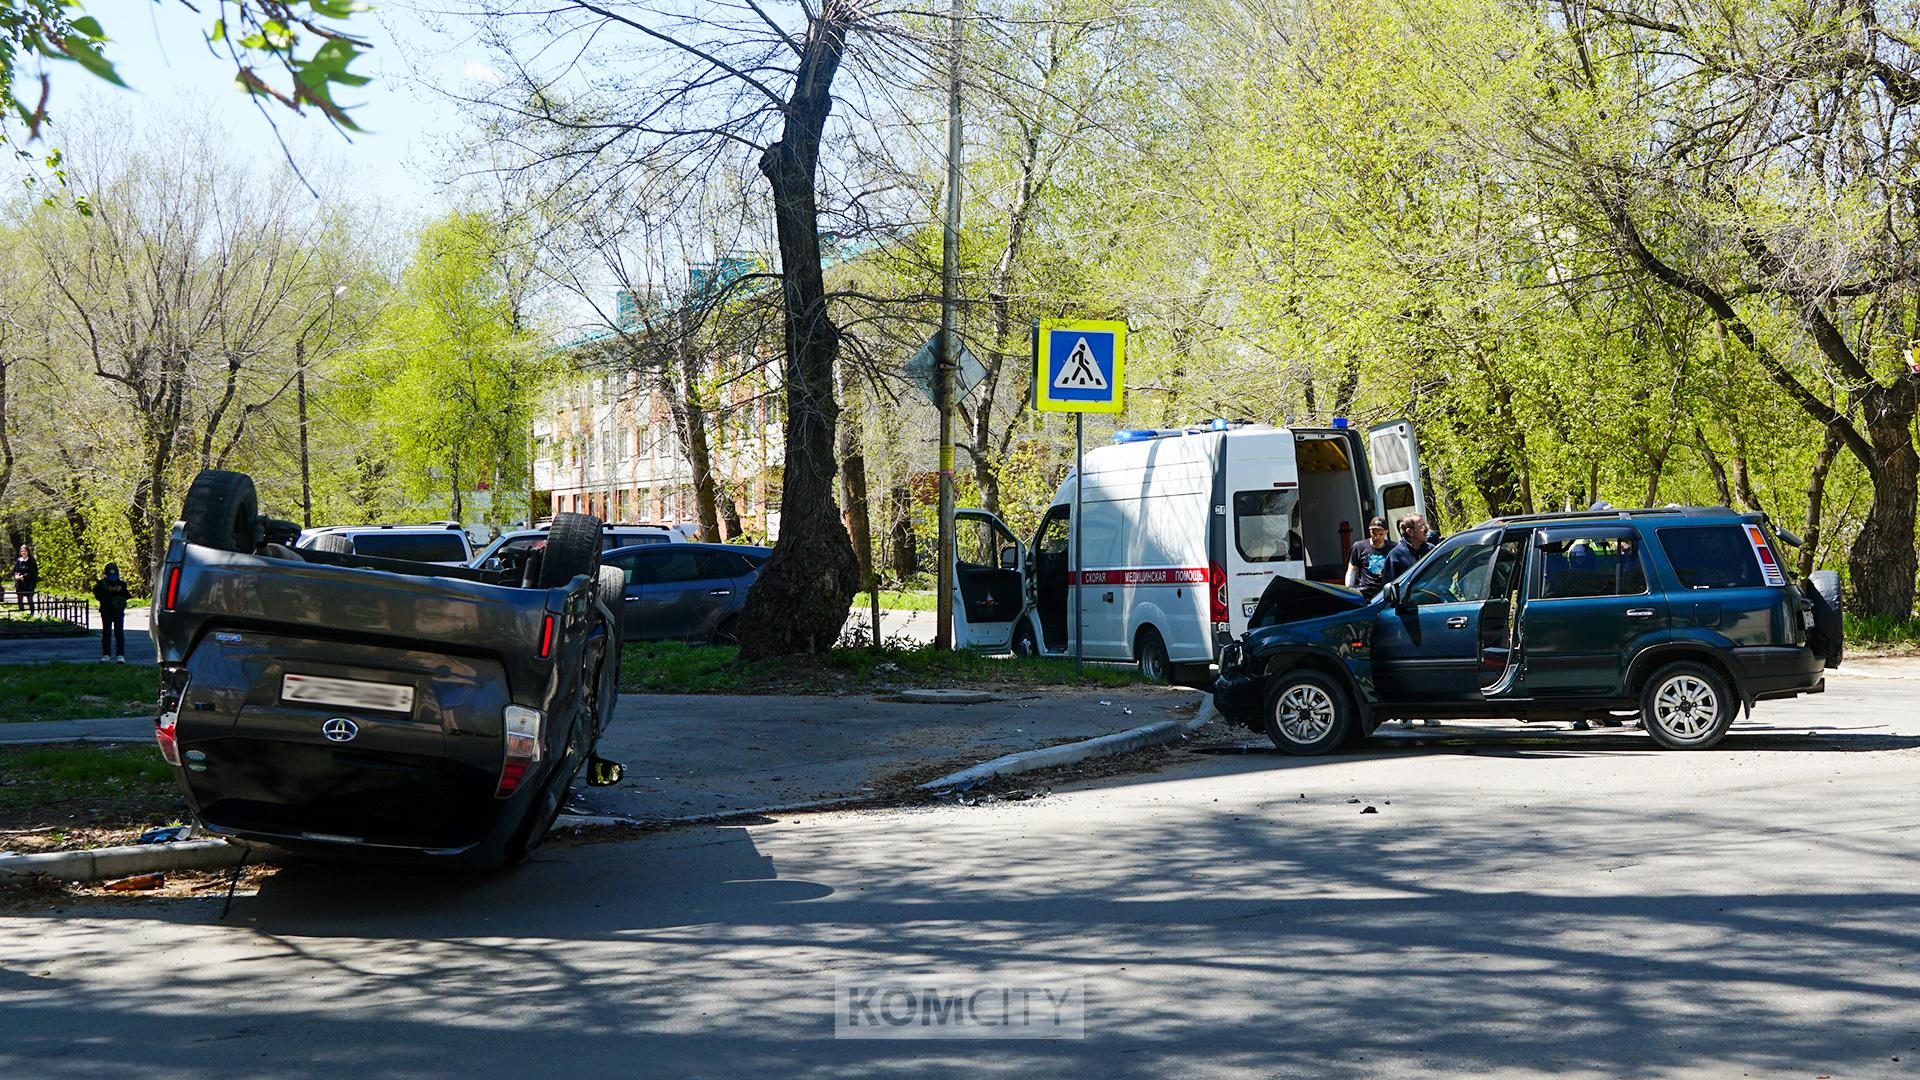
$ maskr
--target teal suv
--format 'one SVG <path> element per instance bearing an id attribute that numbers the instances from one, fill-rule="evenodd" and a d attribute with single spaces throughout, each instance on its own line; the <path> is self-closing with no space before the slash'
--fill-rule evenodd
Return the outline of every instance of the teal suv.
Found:
<path id="1" fill-rule="evenodd" d="M 1648 735 L 1666 749 L 1702 749 L 1719 742 L 1738 713 L 1763 700 L 1824 691 L 1824 669 L 1839 666 L 1843 649 L 1838 576 L 1823 571 L 1798 584 L 1787 578 L 1783 545 L 1799 546 L 1799 539 L 1771 527 L 1764 516 L 1717 508 L 1673 508 L 1538 515 L 1497 519 L 1452 536 L 1370 602 L 1349 588 L 1276 578 L 1257 605 L 1246 636 L 1224 646 L 1214 700 L 1224 715 L 1266 735 L 1284 752 L 1325 753 L 1393 718 L 1514 718 L 1526 721 L 1608 719 L 1637 712 Z"/>

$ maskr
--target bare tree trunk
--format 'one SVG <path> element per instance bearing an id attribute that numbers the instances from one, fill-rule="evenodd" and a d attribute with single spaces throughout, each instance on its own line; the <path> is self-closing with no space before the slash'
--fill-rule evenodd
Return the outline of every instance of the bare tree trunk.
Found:
<path id="1" fill-rule="evenodd" d="M 1696 443 L 1711 474 L 1720 503 L 1731 508 L 1735 504 L 1730 486 L 1726 469 L 1706 438 L 1703 430 L 1695 428 Z"/>
<path id="2" fill-rule="evenodd" d="M 842 59 L 852 10 L 838 0 L 826 0 L 819 17 L 810 22 L 780 138 L 761 155 L 760 167 L 772 187 L 784 304 L 786 435 L 780 534 L 773 552 L 751 590 L 740 623 L 743 660 L 823 652 L 835 644 L 859 583 L 852 543 L 834 508 L 837 409 L 833 378 L 839 350 L 839 332 L 828 312 L 820 250 L 816 179 L 824 123 L 831 108 L 830 86 Z"/>
<path id="3" fill-rule="evenodd" d="M 661 385 L 669 404 L 669 411 L 691 474 L 696 513 L 702 542 L 710 542 L 722 539 L 716 486 L 706 423 L 706 411 L 695 395 L 693 361 L 683 353 L 678 377 L 662 374 Z"/>
<path id="4" fill-rule="evenodd" d="M 1730 458 L 1732 469 L 1733 492 L 1743 508 L 1756 511 L 1764 511 L 1753 491 L 1751 485 L 1744 437 L 1738 424 L 1729 426 L 1733 444 L 1733 453 Z"/>
<path id="5" fill-rule="evenodd" d="M 911 488 L 901 483 L 889 492 L 890 522 L 888 532 L 888 542 L 891 558 L 890 567 L 896 580 L 903 583 L 917 573 L 919 566 L 918 559 L 917 538 L 912 526 L 911 507 Z"/>
<path id="6" fill-rule="evenodd" d="M 1837 431 L 1829 428 L 1825 433 L 1822 446 L 1812 468 L 1807 489 L 1808 506 L 1803 535 L 1803 545 L 1799 554 L 1799 577 L 1803 580 L 1810 576 L 1817 563 L 1817 552 L 1822 539 L 1824 492 L 1827 476 L 1834 458 L 1841 446 L 1841 438 Z"/>
<path id="7" fill-rule="evenodd" d="M 1920 456 L 1916 455 L 1911 434 L 1914 412 L 1910 409 L 1882 408 L 1882 395 L 1869 393 L 1864 403 L 1867 413 L 1866 434 L 1874 447 L 1874 460 L 1868 471 L 1873 481 L 1873 498 L 1861 530 L 1849 555 L 1849 580 L 1860 611 L 1869 614 L 1885 614 L 1904 619 L 1912 615 L 1917 559 L 1915 544 L 1916 493 L 1920 491 Z M 1907 398 L 1914 397 L 1913 386 L 1919 379 L 1903 375 Z"/>
<path id="8" fill-rule="evenodd" d="M 851 539 L 861 583 L 870 586 L 873 580 L 872 532 L 866 469 L 858 407 L 857 389 L 851 378 L 843 382 L 843 397 L 848 404 L 842 415 L 838 436 L 842 522 Z"/>
<path id="9" fill-rule="evenodd" d="M 718 513 L 721 542 L 728 542 L 742 535 L 744 530 L 741 518 L 731 486 L 724 483 L 716 484 L 716 505 Z"/>

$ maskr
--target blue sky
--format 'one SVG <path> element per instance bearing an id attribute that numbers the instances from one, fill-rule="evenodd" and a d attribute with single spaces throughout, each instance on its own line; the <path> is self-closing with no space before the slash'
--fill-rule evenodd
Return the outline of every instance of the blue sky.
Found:
<path id="1" fill-rule="evenodd" d="M 341 88 L 335 96 L 366 131 L 342 136 L 315 111 L 299 117 L 270 102 L 266 106 L 297 161 L 320 154 L 346 162 L 389 209 L 412 217 L 439 204 L 431 174 L 435 141 L 459 130 L 460 112 L 432 89 L 437 86 L 455 87 L 490 76 L 484 51 L 458 22 L 433 24 L 396 3 L 354 17 L 351 27 L 374 44 L 353 69 L 375 80 L 365 88 Z M 250 97 L 234 87 L 230 62 L 210 52 L 203 38 L 217 11 L 217 3 L 201 3 L 199 14 L 172 0 L 93 0 L 84 9 L 98 17 L 113 39 L 106 52 L 131 89 L 123 91 L 94 81 L 75 65 L 56 66 L 54 110 L 83 96 L 94 101 L 123 102 L 138 114 L 178 107 L 186 100 L 211 107 L 236 146 L 264 166 L 276 164 L 283 153 L 266 116 Z"/>

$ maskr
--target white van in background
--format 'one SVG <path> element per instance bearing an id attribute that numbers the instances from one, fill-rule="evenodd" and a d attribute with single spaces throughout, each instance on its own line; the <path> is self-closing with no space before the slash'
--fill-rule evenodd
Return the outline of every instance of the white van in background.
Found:
<path id="1" fill-rule="evenodd" d="M 1117 432 L 1113 444 L 1088 450 L 1084 459 L 1084 571 L 1075 563 L 1071 516 L 1076 479 L 1071 472 L 1056 491 L 1030 545 L 1023 545 L 995 515 L 979 510 L 956 511 L 955 641 L 966 647 L 1031 655 L 1070 656 L 1074 653 L 1072 583 L 1083 584 L 1081 620 L 1087 659 L 1136 663 L 1151 680 L 1200 675 L 1217 657 L 1218 642 L 1242 636 L 1254 606 L 1274 574 L 1339 583 L 1344 580 L 1346 553 L 1374 514 L 1387 517 L 1391 530 L 1401 517 L 1426 512 L 1412 422 L 1399 419 L 1362 433 L 1341 421 L 1329 428 L 1285 428 L 1218 421 L 1202 427 Z"/>

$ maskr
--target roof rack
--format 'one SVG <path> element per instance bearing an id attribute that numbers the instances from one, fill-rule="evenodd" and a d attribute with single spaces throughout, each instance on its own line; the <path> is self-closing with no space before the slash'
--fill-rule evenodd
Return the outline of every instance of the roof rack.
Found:
<path id="1" fill-rule="evenodd" d="M 1746 516 L 1726 506 L 1674 506 L 1661 507 L 1621 508 L 1605 507 L 1586 510 L 1528 514 L 1497 517 L 1490 520 L 1502 524 L 1520 524 L 1617 519 L 1663 516 L 1697 517 L 1706 516 Z"/>

